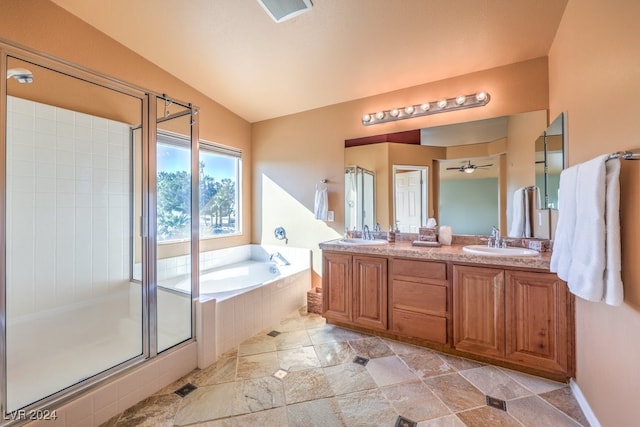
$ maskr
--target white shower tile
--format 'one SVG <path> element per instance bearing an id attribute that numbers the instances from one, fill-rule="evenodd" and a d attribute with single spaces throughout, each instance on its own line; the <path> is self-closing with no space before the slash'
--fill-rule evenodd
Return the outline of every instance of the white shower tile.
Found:
<path id="1" fill-rule="evenodd" d="M 56 129 L 56 135 L 57 139 L 65 139 L 70 140 L 72 145 L 74 144 L 75 132 L 75 126 L 71 123 L 57 122 Z"/>
<path id="2" fill-rule="evenodd" d="M 108 156 L 104 155 L 99 155 L 94 153 L 92 156 L 92 164 L 91 162 L 92 167 L 102 169 L 108 169 Z"/>
<path id="3" fill-rule="evenodd" d="M 82 141 L 82 143 L 88 146 L 90 151 L 92 147 L 92 131 L 90 127 L 86 126 L 79 126 L 75 125 L 75 139 Z"/>
<path id="4" fill-rule="evenodd" d="M 16 130 L 12 130 L 10 134 L 7 134 L 7 141 L 11 144 L 16 144 L 26 146 L 35 147 L 35 134 L 33 130 L 14 129 Z"/>
<path id="5" fill-rule="evenodd" d="M 108 136 L 107 131 L 95 130 L 93 131 L 92 146 L 92 153 L 100 155 L 109 155 Z"/>
<path id="6" fill-rule="evenodd" d="M 63 179 L 57 178 L 56 181 L 56 191 L 58 194 L 63 193 L 71 193 L 71 194 L 75 193 L 76 189 L 76 184 L 75 180 L 71 179 Z"/>
<path id="7" fill-rule="evenodd" d="M 56 150 L 56 161 L 58 164 L 67 165 L 71 167 L 75 166 L 75 152 L 66 150 Z"/>
<path id="8" fill-rule="evenodd" d="M 75 205 L 75 195 L 72 193 L 56 193 L 56 207 L 59 208 L 73 208 Z M 75 188 L 75 184 L 74 183 L 73 188 Z"/>
<path id="9" fill-rule="evenodd" d="M 72 138 L 66 137 L 62 137 L 58 136 L 57 138 L 56 136 L 56 149 L 59 150 L 66 152 L 75 152 L 75 140 Z"/>
<path id="10" fill-rule="evenodd" d="M 16 112 L 10 113 L 10 119 L 13 129 L 16 130 L 20 129 L 25 130 L 31 131 L 35 129 L 35 118 L 31 115 L 24 114 Z"/>
<path id="11" fill-rule="evenodd" d="M 36 190 L 35 190 L 38 194 L 38 200 L 41 196 L 41 194 L 54 194 L 56 190 L 56 181 L 50 177 L 37 177 L 36 180 Z"/>
<path id="12" fill-rule="evenodd" d="M 92 120 L 92 116 L 87 114 L 76 112 L 74 112 L 75 118 L 75 122 L 77 127 L 84 127 L 91 128 Z"/>
<path id="13" fill-rule="evenodd" d="M 36 162 L 41 163 L 51 164 L 55 164 L 56 160 L 56 150 L 52 147 L 41 147 L 36 150 Z"/>
<path id="14" fill-rule="evenodd" d="M 56 121 L 47 118 L 37 117 L 35 120 L 35 131 L 37 132 L 55 135 L 57 130 Z"/>
<path id="15" fill-rule="evenodd" d="M 35 116 L 37 117 L 44 118 L 52 120 L 56 120 L 56 111 L 55 107 L 48 105 L 39 103 L 35 103 Z"/>
<path id="16" fill-rule="evenodd" d="M 11 175 L 16 177 L 35 176 L 35 169 L 36 163 L 27 161 L 14 160 L 11 165 L 12 166 L 8 171 Z"/>
<path id="17" fill-rule="evenodd" d="M 52 149 L 55 148 L 56 140 L 55 135 L 47 134 L 36 132 L 34 134 L 34 145 L 39 148 L 48 148 Z"/>
<path id="18" fill-rule="evenodd" d="M 56 112 L 56 119 L 58 122 L 74 124 L 75 122 L 75 117 L 74 112 L 71 111 L 66 109 L 60 108 L 55 108 Z"/>
<path id="19" fill-rule="evenodd" d="M 67 165 L 61 164 L 59 164 L 59 163 L 55 165 L 55 174 L 56 178 L 63 179 L 75 179 L 75 167 L 71 167 Z"/>

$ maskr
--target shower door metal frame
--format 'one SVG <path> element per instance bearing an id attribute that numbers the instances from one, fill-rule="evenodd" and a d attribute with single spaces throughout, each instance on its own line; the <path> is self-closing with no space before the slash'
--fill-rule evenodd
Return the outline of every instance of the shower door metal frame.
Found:
<path id="1" fill-rule="evenodd" d="M 24 47 L 0 38 L 0 73 L 6 77 L 8 58 L 14 58 L 24 61 L 139 99 L 141 104 L 142 150 L 141 180 L 142 186 L 142 260 L 147 263 L 142 272 L 142 354 L 105 370 L 42 399 L 21 408 L 27 411 L 32 410 L 55 409 L 110 380 L 123 375 L 126 371 L 152 360 L 157 354 L 157 336 L 151 337 L 152 331 L 157 333 L 156 232 L 155 149 L 156 145 L 156 100 L 166 96 L 85 68 L 47 54 Z M 7 197 L 6 174 L 7 118 L 7 81 L 4 77 L 0 81 L 0 166 L 0 233 L 0 412 L 3 418 L 0 425 L 7 419 L 7 391 L 6 304 L 6 227 Z M 196 197 L 192 203 L 192 213 L 196 213 L 192 226 L 192 271 L 198 271 L 199 230 L 198 217 L 198 178 L 196 173 L 192 183 L 192 196 Z M 197 114 L 198 108 L 189 103 L 172 100 L 192 110 L 192 120 L 192 170 L 198 170 L 198 125 Z M 192 334 L 191 338 L 169 349 L 164 354 L 178 349 L 195 341 L 194 302 L 198 295 L 198 274 L 192 274 Z"/>

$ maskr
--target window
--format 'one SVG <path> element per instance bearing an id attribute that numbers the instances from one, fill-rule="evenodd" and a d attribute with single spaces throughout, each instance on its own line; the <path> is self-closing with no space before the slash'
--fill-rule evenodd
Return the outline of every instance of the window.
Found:
<path id="1" fill-rule="evenodd" d="M 235 150 L 221 147 L 205 142 L 200 142 L 199 165 L 199 186 L 200 238 L 214 237 L 240 233 L 241 229 L 238 212 L 240 211 L 240 189 L 241 153 Z M 190 150 L 188 141 L 177 137 L 159 134 L 157 149 L 158 168 L 157 177 L 157 191 L 158 243 L 190 239 L 191 229 L 191 195 Z"/>
<path id="2" fill-rule="evenodd" d="M 239 217 L 241 156 L 239 151 L 213 145 L 205 142 L 201 142 L 199 162 L 200 194 L 199 206 L 200 216 L 200 237 L 212 237 L 240 233 Z"/>
<path id="3" fill-rule="evenodd" d="M 171 241 L 186 240 L 191 237 L 191 166 L 189 141 L 185 139 L 158 133 L 157 156 L 157 239 L 159 243 Z"/>

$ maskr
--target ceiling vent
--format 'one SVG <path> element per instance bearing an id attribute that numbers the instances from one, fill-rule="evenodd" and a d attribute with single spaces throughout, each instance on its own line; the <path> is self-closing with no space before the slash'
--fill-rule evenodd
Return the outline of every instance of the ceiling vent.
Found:
<path id="1" fill-rule="evenodd" d="M 311 0 L 257 0 L 269 15 L 277 24 L 297 16 L 308 11 L 312 8 L 312 4 Z"/>

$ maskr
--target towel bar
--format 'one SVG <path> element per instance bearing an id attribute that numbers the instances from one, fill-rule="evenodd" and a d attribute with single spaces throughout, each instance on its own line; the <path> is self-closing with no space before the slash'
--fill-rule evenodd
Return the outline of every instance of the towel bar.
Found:
<path id="1" fill-rule="evenodd" d="M 640 160 L 640 153 L 636 153 L 628 151 L 620 151 L 622 152 L 618 152 L 610 154 L 607 160 L 614 159 L 618 158 L 626 160 Z"/>

